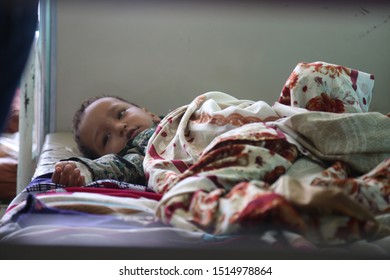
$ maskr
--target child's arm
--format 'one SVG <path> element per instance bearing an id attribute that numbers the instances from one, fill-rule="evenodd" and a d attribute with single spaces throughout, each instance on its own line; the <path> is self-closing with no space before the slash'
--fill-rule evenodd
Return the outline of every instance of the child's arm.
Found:
<path id="1" fill-rule="evenodd" d="M 65 161 L 61 161 L 56 164 L 54 172 L 52 176 L 52 181 L 55 183 L 71 186 L 79 186 L 84 185 L 96 180 L 103 179 L 111 179 L 136 184 L 145 185 L 146 182 L 143 168 L 143 164 L 145 149 L 151 136 L 155 132 L 155 127 L 151 127 L 137 135 L 130 146 L 121 155 L 109 154 L 93 160 L 87 158 L 79 157 L 70 158 Z"/>
<path id="2" fill-rule="evenodd" d="M 66 161 L 61 161 L 56 164 L 52 177 L 52 182 L 68 186 L 81 186 L 89 183 L 92 181 L 104 179 L 112 179 L 125 182 L 144 185 L 145 183 L 144 173 L 142 164 L 144 156 L 136 153 L 134 154 L 127 154 L 122 157 L 114 154 L 109 154 L 94 160 L 80 157 L 76 158 L 70 158 Z"/>

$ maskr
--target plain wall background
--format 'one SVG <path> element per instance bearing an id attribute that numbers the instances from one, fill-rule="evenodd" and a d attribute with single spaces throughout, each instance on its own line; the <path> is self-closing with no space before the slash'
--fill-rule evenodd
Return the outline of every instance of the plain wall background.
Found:
<path id="1" fill-rule="evenodd" d="M 84 99 L 95 95 L 112 94 L 124 97 L 158 114 L 165 115 L 169 110 L 190 102 L 195 96 L 208 91 L 217 90 L 231 94 L 241 99 L 263 100 L 271 104 L 277 100 L 284 83 L 298 62 L 326 61 L 374 74 L 376 80 L 370 111 L 390 112 L 390 100 L 388 93 L 390 86 L 390 5 L 367 3 L 363 5 L 357 2 L 341 5 L 334 2 L 306 6 L 304 2 L 279 1 L 272 4 L 245 2 L 227 4 L 222 1 L 203 2 L 199 4 L 191 3 L 196 1 L 171 1 L 167 4 L 160 1 L 144 4 L 134 1 L 57 1 L 57 64 L 56 75 L 57 95 L 55 113 L 55 131 L 70 131 L 72 114 Z"/>

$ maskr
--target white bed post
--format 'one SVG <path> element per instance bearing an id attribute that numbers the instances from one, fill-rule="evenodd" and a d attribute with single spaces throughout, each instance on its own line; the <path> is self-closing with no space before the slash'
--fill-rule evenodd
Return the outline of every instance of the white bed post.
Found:
<path id="1" fill-rule="evenodd" d="M 20 100 L 19 132 L 19 153 L 18 158 L 17 181 L 17 194 L 21 192 L 28 184 L 31 180 L 33 172 L 35 166 L 33 156 L 33 136 L 34 114 L 34 93 L 36 84 L 35 77 L 35 62 L 37 47 L 38 34 L 37 32 L 32 45 L 28 61 L 24 70 L 21 81 L 20 86 L 21 93 Z"/>

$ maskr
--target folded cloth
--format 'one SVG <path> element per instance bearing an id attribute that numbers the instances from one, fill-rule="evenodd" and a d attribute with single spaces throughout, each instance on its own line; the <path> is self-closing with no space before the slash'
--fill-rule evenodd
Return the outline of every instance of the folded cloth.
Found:
<path id="1" fill-rule="evenodd" d="M 283 104 L 295 107 L 305 108 L 312 111 L 317 111 L 341 113 L 345 112 L 350 113 L 363 112 L 367 112 L 371 101 L 372 94 L 374 83 L 374 77 L 373 75 L 346 67 L 323 62 L 306 63 L 302 62 L 297 65 L 285 83 L 278 101 Z"/>

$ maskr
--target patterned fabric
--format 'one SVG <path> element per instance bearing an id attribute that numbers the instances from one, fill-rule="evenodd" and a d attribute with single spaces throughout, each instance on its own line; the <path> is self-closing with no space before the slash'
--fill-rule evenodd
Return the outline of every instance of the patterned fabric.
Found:
<path id="1" fill-rule="evenodd" d="M 340 113 L 347 112 L 351 113 L 360 112 L 367 112 L 371 101 L 374 79 L 373 75 L 341 66 L 322 62 L 315 62 L 313 63 L 299 63 L 295 68 L 283 87 L 279 102 L 283 104 L 307 109 L 313 111 L 319 111 Z"/>
<path id="2" fill-rule="evenodd" d="M 20 193 L 12 200 L 7 209 L 7 212 L 27 199 L 28 196 L 33 195 L 38 196 L 44 194 L 66 193 L 81 192 L 90 192 L 103 194 L 113 196 L 132 197 L 136 198 L 141 197 L 157 200 L 161 199 L 161 195 L 156 193 L 148 187 L 110 179 L 98 180 L 92 182 L 81 187 L 67 187 L 63 185 L 54 183 L 51 180 L 51 174 L 47 174 L 46 176 L 37 177 Z"/>
<path id="3" fill-rule="evenodd" d="M 278 237 L 276 233 L 269 232 L 264 238 L 253 238 L 244 236 L 214 235 L 190 231 L 167 226 L 156 220 L 154 213 L 157 202 L 152 200 L 142 199 L 132 199 L 84 193 L 67 194 L 62 193 L 44 194 L 37 196 L 29 194 L 24 201 L 5 215 L 0 222 L 0 242 L 15 242 L 19 244 L 59 245 L 96 246 L 119 246 L 161 248 L 167 248 L 178 247 L 217 249 L 223 246 L 245 248 L 252 250 L 256 250 L 270 246 L 276 246 L 278 242 Z M 297 248 L 310 248 L 310 244 L 304 241 L 299 241 L 300 237 L 295 237 L 289 234 L 291 245 Z"/>
<path id="4" fill-rule="evenodd" d="M 282 105 L 275 110 L 263 102 L 239 100 L 221 92 L 210 92 L 197 97 L 191 104 L 175 110 L 163 120 L 150 140 L 144 163 L 149 186 L 164 195 L 157 209 L 157 215 L 165 223 L 189 230 L 209 232 L 215 234 L 230 234 L 256 231 L 260 233 L 270 229 L 281 229 L 300 234 L 315 244 L 320 245 L 340 244 L 382 234 L 390 234 L 388 228 L 383 229 L 374 219 L 374 214 L 388 212 L 389 196 L 388 188 L 390 172 L 387 158 L 390 158 L 390 143 L 383 140 L 385 135 L 390 135 L 390 118 L 376 113 L 358 114 L 358 121 L 352 121 L 356 114 L 341 114 L 309 112 L 294 114 L 283 110 Z M 382 166 L 363 176 L 367 183 L 354 191 L 358 193 L 368 186 L 375 186 L 371 191 L 377 195 L 365 195 L 365 204 L 360 204 L 361 197 L 351 193 L 351 188 L 344 188 L 345 184 L 321 187 L 321 182 L 327 162 L 336 162 L 350 157 L 350 162 L 368 161 L 370 166 Z M 290 169 L 295 169 L 295 163 L 307 156 L 317 161 L 319 168 L 315 173 L 309 172 L 303 176 L 303 170 L 295 171 L 296 175 L 286 174 Z M 366 124 L 379 123 L 383 134 L 371 138 L 361 137 L 362 133 L 373 136 L 377 129 Z M 353 182 L 362 179 L 354 177 L 357 172 L 352 170 L 346 175 L 352 187 L 359 186 Z M 338 134 L 346 129 L 338 140 L 328 127 L 334 127 Z M 348 140 L 360 138 L 360 142 L 350 144 Z M 297 122 L 295 116 L 303 117 Z M 286 115 L 292 115 L 287 118 L 280 118 Z M 321 126 L 322 121 L 328 125 Z M 360 119 L 364 125 L 360 127 Z M 382 146 L 378 150 L 379 141 Z"/>
<path id="5" fill-rule="evenodd" d="M 282 130 L 293 135 L 298 142 L 313 154 L 314 158 L 321 159 L 325 161 L 333 161 L 337 160 L 346 162 L 353 169 L 361 173 L 365 173 L 371 170 L 381 162 L 390 157 L 389 149 L 390 147 L 390 141 L 384 141 L 388 138 L 390 119 L 386 116 L 376 112 L 340 114 L 335 114 L 320 112 L 311 112 L 303 114 L 297 114 L 283 120 L 278 125 Z"/>
<path id="6" fill-rule="evenodd" d="M 384 161 L 369 172 L 361 176 L 351 179 L 351 171 L 346 163 L 338 161 L 325 170 L 316 178 L 312 181 L 312 185 L 328 188 L 336 186 L 343 189 L 344 192 L 375 215 L 385 213 L 390 213 L 390 192 L 389 188 L 390 184 L 390 157 Z"/>

